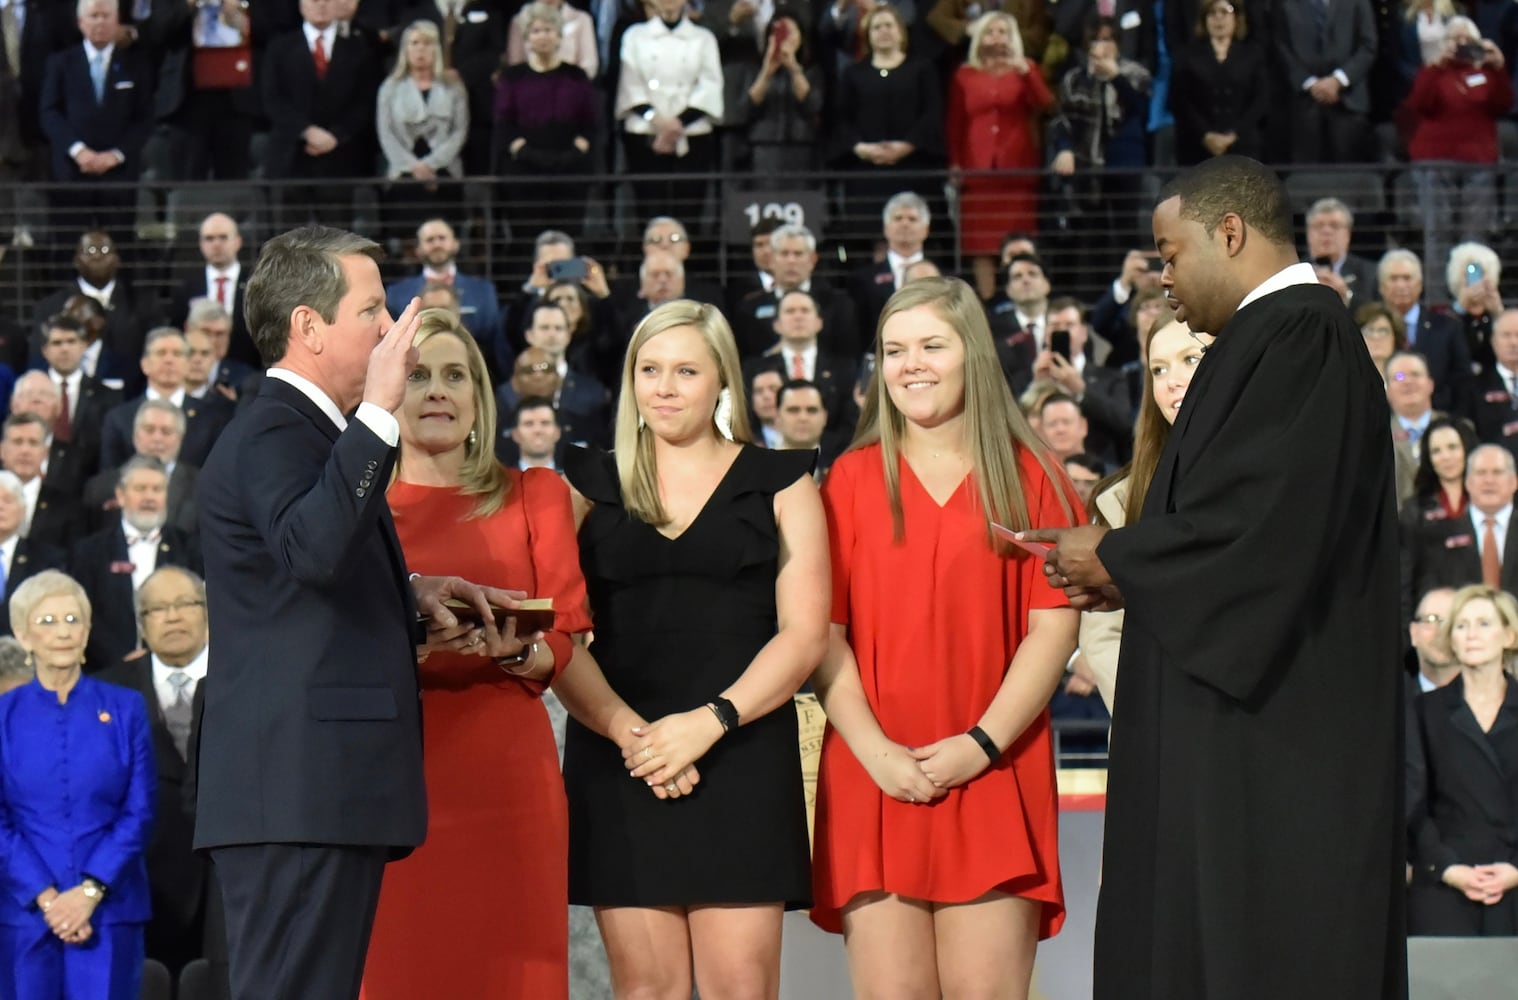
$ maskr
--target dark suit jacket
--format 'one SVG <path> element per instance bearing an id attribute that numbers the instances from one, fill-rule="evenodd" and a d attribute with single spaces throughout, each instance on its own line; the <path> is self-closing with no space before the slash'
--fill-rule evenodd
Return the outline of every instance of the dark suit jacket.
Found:
<path id="1" fill-rule="evenodd" d="M 1426 769 L 1413 806 L 1414 881 L 1409 900 L 1410 930 L 1416 933 L 1473 936 L 1485 933 L 1513 934 L 1512 921 L 1518 908 L 1510 892 L 1495 908 L 1474 904 L 1439 882 L 1443 871 L 1451 865 L 1514 861 L 1518 830 L 1518 682 L 1508 680 L 1506 698 L 1489 733 L 1483 731 L 1465 701 L 1463 677 L 1457 677 L 1446 686 L 1419 696 L 1417 713 Z M 1505 927 L 1482 926 L 1494 919 Z"/>
<path id="2" fill-rule="evenodd" d="M 1422 304 L 1416 328 L 1408 330 L 1409 348 L 1423 356 L 1427 362 L 1430 376 L 1434 381 L 1433 405 L 1435 409 L 1463 415 L 1470 412 L 1470 384 L 1471 356 L 1460 320 L 1450 313 Z"/>
<path id="3" fill-rule="evenodd" d="M 183 405 L 186 422 L 186 433 L 180 449 L 179 461 L 202 467 L 219 436 L 230 421 L 234 412 L 234 406 L 219 394 L 202 399 L 186 396 Z M 139 396 L 121 403 L 107 413 L 103 430 L 100 463 L 100 471 L 116 469 L 134 455 L 132 427 L 138 409 L 145 397 Z"/>
<path id="4" fill-rule="evenodd" d="M 94 378 L 101 380 L 114 379 L 122 382 L 122 390 L 127 396 L 140 393 L 145 382 L 140 363 L 147 331 L 157 324 L 159 317 L 149 295 L 137 296 L 128 279 L 118 275 L 106 316 L 105 329 L 101 336 L 103 343 Z M 71 278 L 67 283 L 37 302 L 32 317 L 34 338 L 31 349 L 30 369 L 46 371 L 49 365 L 41 354 L 40 334 L 48 320 L 60 312 L 68 299 L 80 293 L 78 281 Z"/>
<path id="5" fill-rule="evenodd" d="M 23 153 L 40 147 L 45 139 L 40 122 L 39 109 L 45 66 L 50 55 L 61 44 L 64 34 L 61 24 L 62 5 L 49 4 L 41 0 L 23 0 L 27 10 L 19 50 L 19 67 L 12 67 L 4 46 L 0 44 L 0 161 L 19 164 Z"/>
<path id="6" fill-rule="evenodd" d="M 825 354 L 819 349 L 814 369 L 814 382 L 817 386 L 828 414 L 828 431 L 851 430 L 857 421 L 858 414 L 853 399 L 853 390 L 857 377 L 856 363 L 851 359 Z M 744 386 L 751 386 L 755 376 L 762 371 L 775 371 L 784 379 L 789 379 L 789 374 L 785 369 L 783 353 L 777 347 L 759 357 L 750 359 L 743 364 Z"/>
<path id="7" fill-rule="evenodd" d="M 167 501 L 167 523 L 179 529 L 188 537 L 198 534 L 198 508 L 195 500 L 200 469 L 182 461 L 176 461 L 169 478 Z M 114 496 L 119 476 L 119 468 L 102 470 L 83 485 L 82 500 L 88 531 L 93 533 L 120 519 L 120 508 Z"/>
<path id="8" fill-rule="evenodd" d="M 227 356 L 255 368 L 263 367 L 261 359 L 247 327 L 243 304 L 247 282 L 251 276 L 251 265 L 243 263 L 239 270 L 232 298 L 232 330 Z M 214 298 L 215 287 L 208 287 L 204 265 L 183 274 L 171 295 L 169 321 L 182 329 L 187 318 L 191 301 L 197 298 Z"/>
<path id="9" fill-rule="evenodd" d="M 67 550 L 84 534 L 84 521 L 82 509 L 76 493 L 65 492 L 44 480 L 40 488 L 28 536 L 33 541 Z"/>
<path id="10" fill-rule="evenodd" d="M 1339 276 L 1344 280 L 1351 293 L 1350 308 L 1357 309 L 1361 306 L 1377 301 L 1379 294 L 1376 262 L 1350 253 L 1345 258 L 1338 271 Z"/>
<path id="11" fill-rule="evenodd" d="M 571 369 L 566 373 L 557 401 L 557 410 L 563 442 L 588 444 L 598 447 L 608 447 L 611 440 L 610 416 L 608 412 L 609 392 L 593 376 Z M 509 438 L 510 428 L 505 426 L 510 420 L 519 400 L 514 388 L 509 381 L 502 383 L 496 394 L 497 408 L 505 434 Z"/>
<path id="12" fill-rule="evenodd" d="M 1079 406 L 1089 426 L 1085 452 L 1096 455 L 1113 464 L 1123 464 L 1132 453 L 1132 438 L 1137 406 L 1130 393 L 1130 381 L 1122 371 L 1100 367 L 1088 358 L 1082 373 L 1087 388 Z M 1030 366 L 1016 374 L 1011 384 L 1013 395 L 1019 398 L 1032 382 L 1032 370 Z"/>
<path id="13" fill-rule="evenodd" d="M 72 434 L 69 442 L 63 442 L 54 437 L 50 449 L 46 481 L 73 497 L 79 495 L 85 483 L 98 469 L 104 418 L 108 410 L 121 402 L 120 393 L 103 385 L 98 379 L 84 374 L 80 380 L 77 403 L 72 422 Z"/>
<path id="14" fill-rule="evenodd" d="M 849 291 L 854 304 L 861 340 L 870 340 L 873 336 L 881 313 L 886 303 L 896 290 L 895 277 L 888 260 L 857 267 L 849 276 Z"/>
<path id="15" fill-rule="evenodd" d="M 1494 366 L 1488 367 L 1472 379 L 1474 390 L 1471 395 L 1471 413 L 1477 436 L 1484 443 L 1500 444 L 1518 456 L 1518 398 L 1514 398 Z"/>
<path id="16" fill-rule="evenodd" d="M 1422 594 L 1439 587 L 1457 588 L 1483 581 L 1479 548 L 1482 513 L 1470 506 L 1466 514 L 1445 524 L 1414 530 L 1403 546 L 1408 562 L 1404 565 L 1404 608 L 1411 609 Z M 1518 522 L 1515 517 L 1510 522 L 1504 545 L 1501 572 L 1502 589 L 1512 592 L 1518 591 Z M 1411 619 L 1410 610 L 1403 619 Z"/>
<path id="17" fill-rule="evenodd" d="M 341 433 L 305 395 L 281 380 L 266 377 L 258 394 L 225 433 L 200 476 L 201 524 L 214 646 L 198 755 L 197 849 L 263 843 L 389 846 L 400 855 L 421 842 L 426 829 L 419 694 L 414 650 L 416 606 L 384 493 L 397 452 L 356 419 Z"/>
<path id="18" fill-rule="evenodd" d="M 50 57 L 45 70 L 40 109 L 41 124 L 52 148 L 53 177 L 61 181 L 127 181 L 137 179 L 142 168 L 140 153 L 152 129 L 154 71 L 139 51 L 117 47 L 112 51 L 102 100 L 96 100 L 87 56 L 82 42 L 59 51 Z M 125 158 L 122 164 L 102 175 L 84 175 L 67 152 L 74 142 L 82 142 L 97 153 L 119 148 Z"/>
<path id="19" fill-rule="evenodd" d="M 271 178 L 344 178 L 373 176 L 375 148 L 373 126 L 379 69 L 373 52 L 361 38 L 336 35 L 325 78 L 318 80 L 313 59 L 303 31 L 298 28 L 273 40 L 267 49 L 260 82 L 264 103 L 271 124 L 266 157 L 266 175 Z M 313 124 L 326 129 L 337 138 L 338 147 L 324 156 L 306 156 L 301 131 Z"/>
<path id="20" fill-rule="evenodd" d="M 820 346 L 830 355 L 837 357 L 858 358 L 865 350 L 865 340 L 861 335 L 853 302 L 845 293 L 835 291 L 821 279 L 813 278 L 811 292 L 821 311 L 823 326 L 819 336 Z M 760 291 L 745 296 L 736 312 L 730 318 L 741 356 L 745 359 L 760 356 L 776 344 L 778 339 L 773 326 L 778 310 L 779 294 Z"/>
<path id="21" fill-rule="evenodd" d="M 97 679 L 139 692 L 146 704 L 158 779 L 156 813 L 153 834 L 145 855 L 153 906 L 153 922 L 180 928 L 193 928 L 204 913 L 208 862 L 192 850 L 193 820 L 183 807 L 186 760 L 180 756 L 167 727 L 159 695 L 154 685 L 151 656 L 145 655 L 116 663 L 99 673 Z M 192 720 L 191 742 L 195 734 Z M 199 684 L 194 695 L 199 697 Z"/>
<path id="22" fill-rule="evenodd" d="M 486 279 L 460 273 L 455 274 L 454 288 L 459 296 L 462 322 L 479 344 L 487 360 L 495 362 L 499 359 L 500 341 L 504 334 L 502 316 L 494 284 Z M 391 284 L 387 290 L 387 306 L 392 316 L 399 316 L 413 297 L 419 296 L 425 283 L 419 272 Z"/>
<path id="23" fill-rule="evenodd" d="M 138 646 L 138 630 L 134 612 L 132 576 L 125 535 L 119 517 L 115 523 L 80 540 L 69 555 L 69 572 L 85 590 L 92 604 L 92 623 L 87 649 L 87 670 L 98 670 L 119 662 Z M 199 552 L 192 537 L 166 524 L 161 531 L 155 567 L 170 565 L 186 567 L 200 573 L 202 566 Z"/>
<path id="24" fill-rule="evenodd" d="M 1320 0 L 1278 0 L 1273 32 L 1278 60 L 1284 71 L 1286 84 L 1292 92 L 1298 92 L 1306 79 L 1331 75 L 1338 68 L 1349 78 L 1350 86 L 1342 91 L 1341 102 L 1346 111 L 1362 115 L 1369 113 L 1371 100 L 1370 73 L 1376 58 L 1377 36 L 1373 10 L 1368 0 L 1331 0 L 1323 30 L 1319 30 Z"/>
<path id="25" fill-rule="evenodd" d="M 18 586 L 31 576 L 48 569 L 64 570 L 66 566 L 66 553 L 64 549 L 24 537 L 18 539 L 10 567 L 6 567 L 6 580 L 3 595 L 7 604 Z M 9 615 L 5 614 L 0 622 L 0 635 L 12 635 Z"/>

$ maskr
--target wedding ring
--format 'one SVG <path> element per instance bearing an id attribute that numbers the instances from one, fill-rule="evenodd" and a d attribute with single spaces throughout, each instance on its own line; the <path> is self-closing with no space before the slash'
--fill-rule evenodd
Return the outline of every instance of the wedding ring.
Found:
<path id="1" fill-rule="evenodd" d="M 674 793 L 678 790 L 678 786 L 676 782 L 672 781 L 665 785 L 666 791 L 670 793 Z"/>
<path id="2" fill-rule="evenodd" d="M 645 761 L 653 758 L 653 752 L 651 746 L 645 746 L 642 751 Z"/>

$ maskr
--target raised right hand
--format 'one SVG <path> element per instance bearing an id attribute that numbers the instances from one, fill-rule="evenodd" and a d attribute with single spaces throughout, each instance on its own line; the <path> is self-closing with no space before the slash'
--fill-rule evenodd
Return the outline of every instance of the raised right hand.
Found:
<path id="1" fill-rule="evenodd" d="M 407 381 L 418 360 L 419 353 L 413 343 L 419 326 L 421 306 L 419 298 L 413 298 L 399 318 L 394 321 L 371 353 L 366 376 L 363 400 L 394 414 L 404 402 Z"/>

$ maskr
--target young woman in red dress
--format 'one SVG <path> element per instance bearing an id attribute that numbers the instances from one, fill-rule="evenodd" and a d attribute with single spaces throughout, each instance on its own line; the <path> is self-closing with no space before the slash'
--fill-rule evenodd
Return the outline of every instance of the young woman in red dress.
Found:
<path id="1" fill-rule="evenodd" d="M 590 626 L 568 486 L 550 469 L 505 469 L 494 459 L 496 420 L 487 367 L 475 341 L 449 311 L 427 310 L 416 338 L 419 355 L 400 415 L 401 443 L 396 479 L 387 494 L 408 567 L 423 574 L 457 575 L 554 601 L 554 630 L 524 639 L 520 663 L 499 662 L 469 649 L 433 653 L 420 665 L 429 814 L 428 839 L 411 856 L 387 867 L 365 972 L 364 1000 L 414 1000 L 419 997 L 568 998 L 567 808 L 553 733 L 540 695 L 574 655 L 585 655 L 577 640 Z"/>
<path id="2" fill-rule="evenodd" d="M 978 292 L 986 299 L 999 287 L 996 272 L 1002 240 L 1008 232 L 1036 233 L 1039 177 L 1036 172 L 1042 165 L 1040 116 L 1056 102 L 1039 69 L 1027 59 L 1017 23 L 1008 13 L 993 11 L 982 15 L 969 29 L 970 44 L 966 62 L 955 73 L 950 85 L 946 124 L 947 145 L 951 166 L 961 170 L 1027 171 L 1017 175 L 965 177 L 960 185 L 963 250 L 972 258 Z"/>
<path id="3" fill-rule="evenodd" d="M 1002 377 L 984 312 L 970 287 L 958 279 L 926 278 L 904 287 L 887 302 L 875 341 L 880 370 L 869 392 L 853 448 L 833 466 L 823 492 L 829 519 L 834 594 L 832 642 L 813 681 L 829 720 L 821 752 L 814 852 L 814 923 L 845 935 L 855 995 L 921 998 L 965 995 L 1027 998 L 1037 940 L 1056 933 L 1065 917 L 1057 854 L 1057 800 L 1047 704 L 1074 648 L 1079 614 L 1044 580 L 1041 560 L 999 540 L 990 527 L 1066 526 L 1083 520 L 1073 487 L 1022 418 Z"/>

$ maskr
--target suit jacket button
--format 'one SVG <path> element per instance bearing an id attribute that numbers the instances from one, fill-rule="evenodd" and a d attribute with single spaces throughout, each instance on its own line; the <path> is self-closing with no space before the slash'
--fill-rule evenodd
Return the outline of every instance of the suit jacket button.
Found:
<path id="1" fill-rule="evenodd" d="M 365 488 L 361 487 L 356 490 L 356 495 L 360 498 L 364 498 L 366 494 Z"/>

